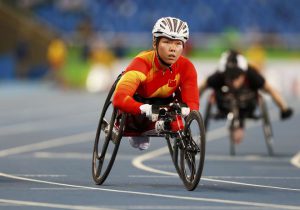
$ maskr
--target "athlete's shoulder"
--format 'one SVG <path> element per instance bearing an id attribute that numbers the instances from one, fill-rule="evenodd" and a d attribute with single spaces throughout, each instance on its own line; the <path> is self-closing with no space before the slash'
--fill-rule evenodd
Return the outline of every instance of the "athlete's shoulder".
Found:
<path id="1" fill-rule="evenodd" d="M 155 54 L 154 51 L 142 51 L 136 56 L 134 58 L 129 65 L 126 70 L 127 71 L 139 71 L 145 74 L 146 74 L 151 67 L 153 58 Z"/>
<path id="2" fill-rule="evenodd" d="M 262 76 L 258 69 L 251 65 L 248 65 L 248 68 L 246 72 L 247 75 L 258 77 L 262 77 Z"/>
<path id="3" fill-rule="evenodd" d="M 183 55 L 181 55 L 178 60 L 182 62 L 185 62 L 192 63 L 191 60 Z"/>
<path id="4" fill-rule="evenodd" d="M 182 65 L 186 67 L 189 67 L 194 68 L 194 65 L 190 59 L 184 56 L 180 56 L 178 60 L 178 62 L 181 66 Z"/>
<path id="5" fill-rule="evenodd" d="M 155 55 L 155 54 L 154 50 L 146 50 L 148 51 L 143 51 L 137 54 L 135 58 L 139 58 L 145 60 L 153 60 L 153 59 Z"/>
<path id="6" fill-rule="evenodd" d="M 248 69 L 246 70 L 251 71 L 259 72 L 259 69 L 254 66 L 250 64 L 248 64 Z"/>

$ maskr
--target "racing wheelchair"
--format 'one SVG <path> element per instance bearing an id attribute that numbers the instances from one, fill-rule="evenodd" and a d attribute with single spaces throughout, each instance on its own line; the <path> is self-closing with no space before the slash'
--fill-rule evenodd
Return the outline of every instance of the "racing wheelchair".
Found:
<path id="1" fill-rule="evenodd" d="M 152 107 L 157 107 L 152 112 L 158 115 L 158 119 L 155 124 L 155 129 L 144 132 L 130 130 L 128 123 L 129 114 L 122 112 L 113 106 L 112 101 L 112 97 L 116 87 L 117 82 L 121 79 L 122 74 L 120 74 L 112 86 L 105 101 L 100 117 L 97 129 L 94 145 L 92 163 L 92 174 L 94 182 L 99 185 L 103 184 L 110 172 L 116 158 L 122 137 L 135 136 L 162 137 L 166 140 L 172 161 L 179 176 L 187 190 L 191 191 L 195 189 L 200 181 L 203 169 L 205 156 L 205 131 L 204 122 L 199 111 L 192 111 L 184 120 L 181 115 L 181 104 L 175 101 L 175 102 L 165 105 L 152 105 Z"/>
<path id="2" fill-rule="evenodd" d="M 204 117 L 204 122 L 206 130 L 208 130 L 209 123 L 210 119 L 221 120 L 226 120 L 230 136 L 229 140 L 230 144 L 230 155 L 236 155 L 236 146 L 234 142 L 231 130 L 236 128 L 241 125 L 242 121 L 247 119 L 258 120 L 262 120 L 263 132 L 268 154 L 270 156 L 274 156 L 273 141 L 273 134 L 266 102 L 261 92 L 255 92 L 249 89 L 239 90 L 239 92 L 235 92 L 231 90 L 228 86 L 223 86 L 221 90 L 216 91 L 212 91 L 208 97 L 207 103 L 205 108 Z"/>

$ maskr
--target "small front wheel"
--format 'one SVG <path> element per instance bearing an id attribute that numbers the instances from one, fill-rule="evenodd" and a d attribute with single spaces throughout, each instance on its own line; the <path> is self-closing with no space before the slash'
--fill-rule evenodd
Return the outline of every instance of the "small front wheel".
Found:
<path id="1" fill-rule="evenodd" d="M 186 120 L 184 132 L 184 137 L 182 138 L 183 142 L 182 148 L 180 148 L 180 163 L 181 177 L 186 188 L 190 191 L 194 190 L 197 186 L 200 180 L 202 173 L 204 165 L 205 155 L 205 129 L 203 120 L 200 113 L 197 111 L 191 111 Z"/>

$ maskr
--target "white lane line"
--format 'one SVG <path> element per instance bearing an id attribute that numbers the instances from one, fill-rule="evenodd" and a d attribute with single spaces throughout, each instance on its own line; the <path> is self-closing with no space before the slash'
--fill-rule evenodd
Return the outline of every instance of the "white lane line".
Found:
<path id="1" fill-rule="evenodd" d="M 230 205 L 222 206 L 209 206 L 205 205 L 197 206 L 191 206 L 187 205 L 183 206 L 175 205 L 177 206 L 165 205 L 146 205 L 148 206 L 135 205 L 125 206 L 127 205 L 117 206 L 114 205 L 109 207 L 120 209 L 143 210 L 188 210 L 262 210 L 264 209 L 268 210 L 267 208 L 243 206 L 234 206 Z"/>
<path id="2" fill-rule="evenodd" d="M 85 160 L 93 158 L 91 153 L 87 153 L 71 152 L 55 153 L 57 152 L 36 152 L 32 155 L 36 158 L 54 159 L 78 159 Z"/>
<path id="3" fill-rule="evenodd" d="M 4 203 L 12 205 L 30 206 L 39 207 L 54 208 L 63 209 L 76 210 L 80 210 L 84 209 L 89 210 L 114 210 L 116 209 L 108 208 L 104 208 L 87 206 L 83 206 L 77 205 L 79 206 L 74 205 L 70 205 L 51 203 L 40 202 L 26 201 L 14 200 L 4 199 L 0 199 L 0 203 Z"/>
<path id="4" fill-rule="evenodd" d="M 147 171 L 154 173 L 173 176 L 178 176 L 178 174 L 176 173 L 165 171 L 153 168 L 142 163 L 145 161 L 165 154 L 168 153 L 168 149 L 167 147 L 163 147 L 163 148 L 158 149 L 144 154 L 137 157 L 132 160 L 132 164 L 137 168 L 142 170 Z"/>
<path id="5" fill-rule="evenodd" d="M 273 177 L 255 176 L 203 176 L 203 178 L 216 179 L 252 179 L 259 180 L 263 179 L 270 180 L 300 180 L 300 177 Z M 173 178 L 177 178 L 177 177 L 170 175 L 130 175 L 127 177 L 134 178 L 169 178 L 167 179 Z"/>
<path id="6" fill-rule="evenodd" d="M 40 187 L 38 188 L 36 187 L 34 188 L 30 188 L 30 190 L 45 191 L 73 191 L 84 190 L 84 189 L 76 188 L 66 187 L 47 187 L 49 188 L 42 187 L 44 188 Z M 87 190 L 86 188 L 85 191 L 86 190 Z"/>
<path id="7" fill-rule="evenodd" d="M 63 174 L 14 174 L 15 176 L 30 177 L 40 177 L 38 178 L 43 177 L 49 177 L 53 178 L 62 177 L 67 177 L 67 175 Z"/>
<path id="8" fill-rule="evenodd" d="M 54 152 L 34 152 L 33 155 L 34 158 L 55 159 L 74 159 L 87 160 L 91 160 L 92 158 L 92 153 L 88 153 L 70 152 L 60 152 L 62 153 Z M 117 159 L 118 160 L 132 160 L 135 156 L 136 155 L 132 155 L 118 154 Z M 106 155 L 109 156 L 105 158 L 109 158 L 110 155 Z M 108 152 L 107 154 L 109 154 Z"/>
<path id="9" fill-rule="evenodd" d="M 166 153 L 166 150 L 168 153 L 168 147 L 164 147 L 157 150 L 152 151 L 143 155 L 138 156 L 137 158 L 133 159 L 132 163 L 135 167 L 145 171 L 149 171 L 150 172 L 164 175 L 177 176 L 179 175 L 176 173 L 161 170 L 153 168 L 142 163 L 144 162 L 144 161 L 159 157 L 161 155 Z M 300 193 L 300 189 L 294 188 L 279 187 L 275 186 L 263 185 L 253 184 L 238 182 L 221 180 L 215 179 L 205 178 L 201 178 L 201 180 L 203 180 L 213 182 L 217 182 L 222 183 L 239 185 L 253 187 L 263 188 L 272 189 L 282 190 L 295 191 L 299 191 Z"/>
<path id="10" fill-rule="evenodd" d="M 156 158 L 169 152 L 167 147 L 163 147 L 163 148 L 158 149 L 145 154 L 139 156 L 133 159 L 132 162 L 133 166 L 142 170 L 148 171 L 154 173 L 173 176 L 178 176 L 178 174 L 153 168 L 149 166 L 146 166 L 143 162 L 150 159 L 155 158 Z M 283 190 L 300 191 L 300 189 L 290 188 L 278 187 L 274 186 L 260 185 L 251 184 L 238 182 L 229 181 L 213 179 L 205 178 L 201 178 L 201 180 L 231 184 L 241 185 L 255 187 Z M 213 141 L 219 139 L 224 136 L 227 135 L 228 130 L 224 127 L 223 127 L 212 130 L 208 132 L 209 139 L 206 141 Z M 276 121 L 280 119 L 274 115 L 275 110 L 271 111 L 270 112 L 270 116 L 275 116 L 272 121 Z M 257 123 L 251 122 L 247 124 L 247 128 L 257 126 Z"/>
<path id="11" fill-rule="evenodd" d="M 243 156 L 239 155 L 239 156 L 213 155 L 206 155 L 205 158 L 205 160 L 209 160 L 224 161 L 242 161 L 253 162 L 257 161 L 262 162 L 284 162 L 288 163 L 290 159 L 291 158 L 273 157 L 267 157 L 256 155 L 247 155 Z"/>
<path id="12" fill-rule="evenodd" d="M 93 140 L 95 134 L 94 130 L 93 132 L 87 132 L 68 136 L 64 137 L 57 138 L 41 142 L 12 148 L 7 149 L 0 151 L 0 157 L 4 157 L 6 156 L 19 154 L 23 153 L 36 151 L 39 150 L 52 148 L 62 146 L 79 143 L 86 142 Z"/>
<path id="13" fill-rule="evenodd" d="M 111 206 L 119 209 L 123 209 L 140 210 L 154 210 L 152 209 L 159 210 L 262 210 L 266 208 L 256 207 L 252 207 L 246 206 L 248 207 L 240 206 L 233 206 L 229 205 L 223 206 L 202 206 L 204 205 L 198 206 L 187 206 L 189 205 L 183 206 L 177 206 L 179 205 L 173 206 L 161 206 L 163 205 L 157 206 L 153 205 L 147 206 L 142 206 L 138 205 L 134 206 L 133 205 L 131 206 Z"/>
<path id="14" fill-rule="evenodd" d="M 298 168 L 300 168 L 300 151 L 291 159 L 290 163 L 291 161 L 291 164 Z"/>
<path id="15" fill-rule="evenodd" d="M 166 194 L 153 193 L 149 193 L 136 191 L 129 191 L 123 190 L 109 189 L 101 187 L 95 188 L 96 187 L 91 187 L 78 185 L 74 185 L 55 182 L 46 181 L 35 179 L 20 177 L 0 172 L 0 176 L 12 179 L 20 180 L 38 183 L 48 184 L 52 185 L 69 187 L 94 190 L 100 191 L 111 192 L 130 194 L 147 196 L 158 197 L 174 199 L 183 200 L 198 201 L 216 203 L 229 204 L 259 207 L 272 208 L 283 209 L 287 209 L 300 210 L 300 206 L 287 205 L 264 203 L 255 202 L 241 201 L 230 200 L 218 199 L 206 198 L 196 197 L 182 196 Z"/>
<path id="16" fill-rule="evenodd" d="M 22 120 L 28 118 L 26 117 L 36 116 L 45 118 L 62 117 L 72 116 L 78 114 L 78 110 L 82 110 L 83 104 L 78 104 L 78 102 L 72 101 L 62 102 L 61 100 L 63 99 L 55 99 L 56 101 L 60 101 L 65 106 L 56 106 L 58 107 L 53 106 L 53 99 L 50 99 L 49 102 L 43 102 L 43 104 L 27 104 L 25 108 L 23 104 L 22 109 L 19 108 L 20 105 L 17 103 L 22 103 L 22 101 L 13 102 L 11 103 L 16 103 L 18 107 L 13 108 L 9 103 L 6 111 L 3 107 L 1 108 L 0 113 L 0 117 L 1 121 L 0 122 L 5 122 L 7 119 L 12 120 Z M 92 111 L 91 107 L 87 108 L 84 109 L 87 110 Z M 91 104 L 88 105 L 91 106 Z"/>
<path id="17" fill-rule="evenodd" d="M 65 117 L 64 116 L 64 120 L 58 120 L 57 118 L 44 120 L 33 121 L 29 121 L 0 127 L 0 136 L 16 135 L 17 134 L 36 131 L 52 130 L 65 127 L 69 127 L 77 125 L 85 124 L 90 121 L 92 122 L 93 117 L 92 117 L 91 113 L 82 113 L 84 114 L 79 114 L 75 116 L 74 115 Z"/>
<path id="18" fill-rule="evenodd" d="M 232 179 L 262 179 L 273 180 L 271 179 L 276 180 L 300 180 L 300 177 L 276 177 L 260 176 L 204 176 L 207 178 L 215 178 L 219 179 L 217 178 Z"/>

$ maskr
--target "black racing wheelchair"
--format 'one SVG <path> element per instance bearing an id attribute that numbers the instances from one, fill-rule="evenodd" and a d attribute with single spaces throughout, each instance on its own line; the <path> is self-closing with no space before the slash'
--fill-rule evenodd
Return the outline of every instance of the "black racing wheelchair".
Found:
<path id="1" fill-rule="evenodd" d="M 262 121 L 263 132 L 268 154 L 270 156 L 274 156 L 273 141 L 273 135 L 272 128 L 268 112 L 267 105 L 263 96 L 261 92 L 256 92 L 252 90 L 246 89 L 239 90 L 238 92 L 232 91 L 228 86 L 224 86 L 218 91 L 213 90 L 208 97 L 207 103 L 205 109 L 204 118 L 204 122 L 206 130 L 208 130 L 209 124 L 210 119 L 219 120 L 225 120 L 230 134 L 230 155 L 236 155 L 236 144 L 234 143 L 232 134 L 231 130 L 234 129 L 244 123 L 244 120 L 249 119 Z"/>
<path id="2" fill-rule="evenodd" d="M 111 170 L 117 155 L 120 143 L 122 138 L 128 136 L 139 136 L 162 137 L 166 140 L 172 161 L 179 176 L 187 190 L 191 191 L 195 189 L 200 181 L 203 169 L 205 157 L 205 131 L 204 122 L 199 111 L 191 111 L 189 115 L 183 119 L 181 115 L 181 104 L 177 101 L 164 105 L 155 105 L 156 109 L 153 109 L 153 113 L 156 113 L 159 117 L 154 130 L 150 130 L 146 132 L 134 131 L 130 130 L 127 119 L 131 115 L 122 112 L 113 106 L 112 101 L 112 97 L 116 87 L 116 85 L 122 75 L 121 73 L 110 90 L 107 97 L 102 110 L 99 121 L 94 144 L 92 163 L 92 174 L 94 182 L 99 185 L 103 184 Z"/>

